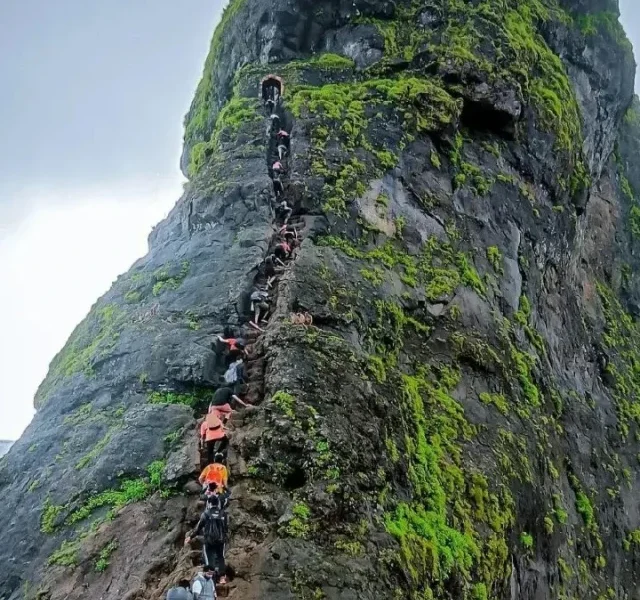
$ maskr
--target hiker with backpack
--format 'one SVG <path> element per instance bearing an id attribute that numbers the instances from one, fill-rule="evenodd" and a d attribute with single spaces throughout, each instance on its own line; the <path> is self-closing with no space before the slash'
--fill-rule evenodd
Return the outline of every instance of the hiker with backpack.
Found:
<path id="1" fill-rule="evenodd" d="M 215 569 L 208 564 L 203 567 L 203 570 L 194 577 L 191 584 L 191 592 L 192 590 L 194 600 L 213 600 L 217 597 L 214 576 L 215 578 Z"/>
<path id="2" fill-rule="evenodd" d="M 229 387 L 233 386 L 235 388 L 244 383 L 246 376 L 244 362 L 244 356 L 241 356 L 229 365 L 223 377 L 223 385 Z"/>
<path id="3" fill-rule="evenodd" d="M 254 321 L 250 323 L 260 330 L 259 325 L 261 321 L 267 321 L 266 317 L 270 307 L 269 293 L 265 290 L 257 289 L 250 295 L 251 303 L 251 310 L 254 315 Z"/>
<path id="4" fill-rule="evenodd" d="M 183 579 L 178 582 L 178 584 L 167 591 L 166 600 L 193 600 L 193 596 L 190 590 L 190 583 L 187 579 Z"/>
<path id="5" fill-rule="evenodd" d="M 220 418 L 216 415 L 212 413 L 206 416 L 200 427 L 200 446 L 201 450 L 206 448 L 207 454 L 207 464 L 212 463 L 217 453 L 221 453 L 225 455 L 229 444 L 226 430 Z"/>
<path id="6" fill-rule="evenodd" d="M 226 568 L 224 556 L 226 542 L 228 535 L 228 518 L 225 510 L 214 499 L 210 498 L 207 502 L 205 509 L 193 531 L 188 534 L 185 540 L 185 545 L 190 544 L 192 539 L 197 536 L 202 535 L 204 539 L 203 542 L 203 558 L 213 573 L 217 572 L 220 576 L 220 583 L 226 583 L 226 579 L 225 574 Z"/>

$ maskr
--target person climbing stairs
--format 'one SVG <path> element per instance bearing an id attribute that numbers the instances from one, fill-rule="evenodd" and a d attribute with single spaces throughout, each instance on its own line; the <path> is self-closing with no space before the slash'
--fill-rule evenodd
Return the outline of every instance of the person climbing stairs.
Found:
<path id="1" fill-rule="evenodd" d="M 265 167 L 273 185 L 274 197 L 271 201 L 273 233 L 261 266 L 252 281 L 251 315 L 241 315 L 240 327 L 226 326 L 224 336 L 218 336 L 214 345 L 224 360 L 216 360 L 216 372 L 241 360 L 245 371 L 242 380 L 232 387 L 234 396 L 242 399 L 239 410 L 254 406 L 258 408 L 264 399 L 267 362 L 265 343 L 265 331 L 274 326 L 273 309 L 278 301 L 279 284 L 295 260 L 307 226 L 305 217 L 296 210 L 295 203 L 286 197 L 291 181 L 291 154 L 292 132 L 285 125 L 290 121 L 284 111 L 284 84 L 281 78 L 271 74 L 260 82 L 260 96 L 263 100 L 269 125 L 267 129 L 268 145 Z M 234 570 L 225 564 L 224 553 L 231 538 L 227 513 L 228 495 L 223 506 L 214 507 L 212 498 L 219 492 L 208 488 L 202 494 L 203 500 L 195 503 L 194 507 L 205 505 L 205 511 L 200 515 L 194 512 L 189 519 L 192 530 L 185 540 L 185 558 L 195 567 L 209 566 L 212 560 L 218 567 L 215 594 L 223 598 L 233 591 L 233 576 L 225 577 Z M 229 411 L 209 410 L 199 431 L 202 438 L 201 451 L 198 457 L 200 472 L 213 469 L 212 462 L 218 462 L 227 469 L 226 473 L 218 466 L 221 482 L 212 476 L 215 485 L 222 483 L 220 488 L 226 495 L 233 489 L 233 473 L 228 470 L 228 461 L 217 453 L 220 443 L 212 444 L 221 431 L 233 441 L 233 432 L 239 423 L 232 417 L 231 402 Z M 208 545 L 195 535 L 203 531 L 213 513 L 220 519 L 215 524 L 224 523 L 224 535 L 209 535 Z M 291 316 L 291 322 L 309 326 L 314 321 L 310 314 Z M 226 394 L 218 390 L 218 397 Z"/>

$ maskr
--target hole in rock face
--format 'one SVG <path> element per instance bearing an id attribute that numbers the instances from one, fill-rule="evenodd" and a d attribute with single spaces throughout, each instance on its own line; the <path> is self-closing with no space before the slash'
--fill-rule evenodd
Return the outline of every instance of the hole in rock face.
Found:
<path id="1" fill-rule="evenodd" d="M 505 111 L 497 109 L 488 102 L 474 101 L 465 99 L 461 118 L 462 123 L 465 127 L 479 131 L 490 132 L 508 139 L 513 139 L 515 134 L 515 121 L 514 116 Z"/>
<path id="2" fill-rule="evenodd" d="M 283 486 L 285 490 L 290 491 L 298 489 L 304 487 L 307 481 L 305 472 L 302 468 L 296 466 L 287 476 L 284 481 Z"/>

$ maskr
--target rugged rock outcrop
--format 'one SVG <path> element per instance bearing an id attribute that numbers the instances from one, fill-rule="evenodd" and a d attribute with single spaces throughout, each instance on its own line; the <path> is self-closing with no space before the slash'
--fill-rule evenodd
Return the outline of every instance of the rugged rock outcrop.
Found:
<path id="1" fill-rule="evenodd" d="M 253 344 L 249 398 L 258 409 L 234 416 L 232 424 L 231 595 L 241 598 L 569 599 L 639 598 L 640 518 L 637 501 L 640 448 L 639 262 L 640 216 L 640 107 L 632 98 L 634 66 L 630 46 L 618 22 L 616 0 L 282 0 L 232 0 L 215 34 L 201 83 L 186 118 L 182 167 L 191 180 L 174 210 L 150 235 L 149 252 L 100 299 L 55 360 L 36 397 L 37 416 L 0 468 L 0 598 L 158 598 L 177 577 L 191 571 L 195 555 L 182 548 L 183 535 L 198 515 L 189 483 L 194 474 L 195 420 L 220 378 L 222 366 L 210 343 L 228 324 L 242 330 L 250 319 L 248 295 L 274 239 L 269 123 L 257 94 L 262 77 L 274 72 L 286 82 L 279 114 L 292 139 L 284 184 L 304 238 L 295 260 L 279 278 L 268 328 Z M 291 312 L 308 312 L 314 325 L 292 323 Z"/>

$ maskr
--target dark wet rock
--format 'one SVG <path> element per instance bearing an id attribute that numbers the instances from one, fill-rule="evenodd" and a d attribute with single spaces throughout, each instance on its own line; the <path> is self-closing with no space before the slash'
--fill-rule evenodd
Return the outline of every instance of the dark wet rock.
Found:
<path id="1" fill-rule="evenodd" d="M 182 168 L 191 178 L 176 206 L 149 237 L 149 252 L 100 299 L 57 357 L 37 394 L 35 421 L 0 464 L 0 597 L 18 599 L 26 588 L 43 598 L 155 599 L 199 562 L 198 548 L 182 549 L 183 537 L 198 519 L 195 419 L 202 414 L 226 367 L 212 337 L 230 326 L 251 339 L 247 397 L 257 407 L 234 414 L 230 424 L 231 530 L 227 557 L 235 573 L 229 593 L 238 598 L 436 598 L 441 599 L 638 598 L 638 356 L 640 196 L 640 109 L 632 102 L 633 64 L 617 21 L 615 0 L 570 0 L 553 2 L 385 2 L 378 0 L 300 1 L 233 0 L 214 39 L 202 82 L 187 116 Z M 260 80 L 273 73 L 286 84 L 278 118 L 292 136 L 284 187 L 303 243 L 273 289 L 273 311 L 261 337 L 249 326 L 250 294 L 275 240 L 273 185 L 268 173 L 274 147 L 258 96 Z M 102 551 L 117 538 L 104 572 L 96 571 Z"/>

